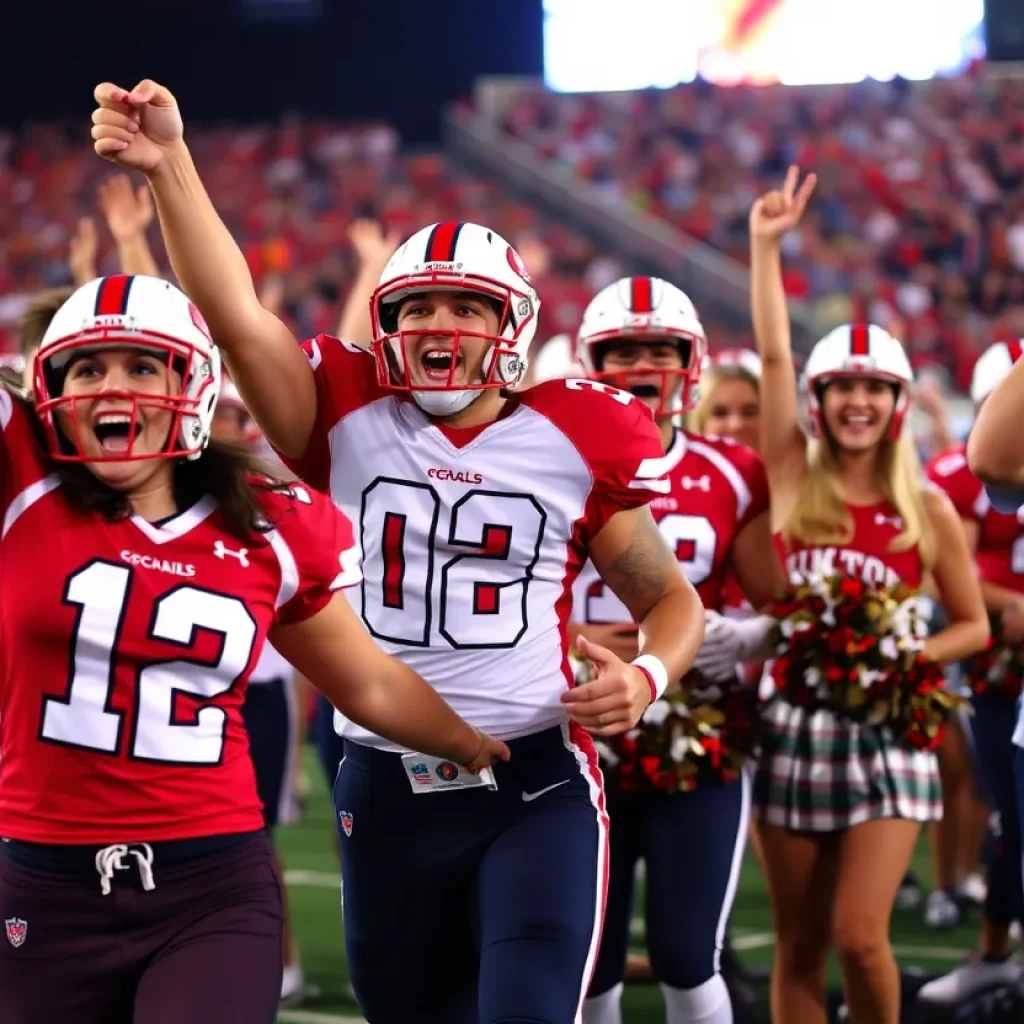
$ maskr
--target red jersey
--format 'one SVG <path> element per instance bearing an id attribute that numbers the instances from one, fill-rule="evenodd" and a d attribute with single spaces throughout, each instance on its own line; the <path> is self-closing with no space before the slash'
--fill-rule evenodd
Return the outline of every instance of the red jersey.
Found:
<path id="1" fill-rule="evenodd" d="M 902 532 L 903 524 L 897 510 L 887 503 L 865 506 L 848 505 L 854 521 L 854 533 L 850 543 L 841 546 L 821 545 L 807 545 L 795 538 L 787 547 L 777 538 L 777 542 L 785 554 L 785 566 L 789 577 L 828 576 L 844 573 L 867 582 L 892 587 L 901 582 L 914 588 L 919 587 L 922 579 L 922 563 L 916 546 L 904 551 L 892 551 L 888 548 L 892 540 Z"/>
<path id="2" fill-rule="evenodd" d="M 969 470 L 963 445 L 932 458 L 926 468 L 928 478 L 948 495 L 961 519 L 976 523 L 979 529 L 975 559 L 980 579 L 1024 594 L 1024 508 L 1012 514 L 1003 514 L 993 509 L 983 485 Z"/>
<path id="3" fill-rule="evenodd" d="M 723 590 L 730 573 L 730 552 L 733 541 L 749 522 L 770 509 L 766 471 L 759 455 L 749 448 L 726 439 L 704 437 L 677 430 L 664 459 L 670 490 L 651 499 L 650 508 L 659 528 L 706 608 L 720 610 L 723 602 Z M 593 564 L 589 562 L 573 587 L 573 620 L 588 624 L 629 622 L 631 614 L 599 577 Z"/>
<path id="4" fill-rule="evenodd" d="M 300 487 L 289 492 L 257 492 L 269 528 L 241 540 L 228 532 L 214 500 L 208 496 L 169 520 L 154 525 L 137 516 L 114 521 L 70 506 L 34 432 L 31 412 L 0 390 L 0 742 L 0 836 L 59 845 L 159 841 L 259 830 L 264 822 L 240 711 L 248 678 L 272 625 L 299 622 L 323 609 L 337 589 L 360 581 L 351 525 L 325 497 Z"/>

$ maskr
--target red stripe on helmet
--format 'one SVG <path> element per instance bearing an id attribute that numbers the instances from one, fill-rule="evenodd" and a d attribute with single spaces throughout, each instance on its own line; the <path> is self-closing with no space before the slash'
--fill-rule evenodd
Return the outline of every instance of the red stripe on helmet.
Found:
<path id="1" fill-rule="evenodd" d="M 454 262 L 456 244 L 463 225 L 459 222 L 444 222 L 435 226 L 428 240 L 425 262 Z"/>
<path id="2" fill-rule="evenodd" d="M 633 277 L 631 281 L 631 312 L 636 313 L 649 313 L 653 311 L 653 291 L 651 277 Z"/>
<path id="3" fill-rule="evenodd" d="M 133 280 L 133 276 L 120 274 L 107 277 L 101 280 L 97 294 L 94 312 L 94 316 L 123 316 L 127 311 L 127 304 Z"/>
<path id="4" fill-rule="evenodd" d="M 869 356 L 869 334 L 867 325 L 863 324 L 856 324 L 851 327 L 851 356 Z"/>

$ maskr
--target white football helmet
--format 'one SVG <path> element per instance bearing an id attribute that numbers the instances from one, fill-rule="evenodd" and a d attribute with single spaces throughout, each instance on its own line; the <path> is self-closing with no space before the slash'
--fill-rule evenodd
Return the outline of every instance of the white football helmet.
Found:
<path id="1" fill-rule="evenodd" d="M 821 410 L 822 389 L 832 380 L 842 377 L 865 377 L 887 381 L 897 386 L 897 399 L 887 438 L 892 441 L 899 437 L 909 404 L 914 380 L 912 367 L 901 343 L 880 326 L 857 323 L 843 325 L 834 329 L 817 342 L 809 354 L 804 370 L 803 385 L 807 393 L 809 413 L 813 424 L 819 435 L 823 435 L 824 427 Z"/>
<path id="2" fill-rule="evenodd" d="M 430 415 L 443 416 L 455 414 L 468 406 L 483 390 L 509 387 L 518 383 L 526 372 L 528 352 L 536 330 L 540 301 L 521 257 L 505 239 L 482 225 L 452 221 L 430 225 L 409 238 L 391 257 L 371 298 L 372 350 L 377 362 L 378 379 L 382 387 L 411 392 L 415 401 Z M 494 336 L 455 331 L 398 330 L 399 304 L 409 295 L 436 291 L 477 293 L 494 301 L 499 311 L 498 335 Z M 442 337 L 447 334 L 451 339 L 451 356 L 446 379 L 430 386 L 412 381 L 408 343 L 422 337 Z M 482 337 L 491 343 L 484 360 L 482 380 L 471 383 L 455 383 L 462 337 Z M 444 343 L 438 350 L 450 351 Z"/>
<path id="3" fill-rule="evenodd" d="M 983 352 L 977 360 L 973 369 L 970 391 L 970 396 L 975 405 L 980 405 L 1009 374 L 1014 364 L 1022 357 L 1022 342 L 1018 340 L 1009 340 L 995 343 Z"/>
<path id="4" fill-rule="evenodd" d="M 165 280 L 139 275 L 116 275 L 94 280 L 77 289 L 54 315 L 35 357 L 34 386 L 38 412 L 48 435 L 51 455 L 57 461 L 84 462 L 79 446 L 57 429 L 54 413 L 57 409 L 69 412 L 77 424 L 76 403 L 96 395 L 63 396 L 65 371 L 71 359 L 83 353 L 106 348 L 139 347 L 162 358 L 181 376 L 180 390 L 175 394 L 156 396 L 132 391 L 104 392 L 105 397 L 123 398 L 133 402 L 126 451 L 89 461 L 123 461 L 155 457 L 197 459 L 209 441 L 213 412 L 221 387 L 221 360 L 198 308 L 177 288 Z M 133 453 L 139 406 L 173 411 L 175 416 L 164 450 L 154 456 Z"/>
<path id="5" fill-rule="evenodd" d="M 624 390 L 629 390 L 627 377 L 661 376 L 661 392 L 656 417 L 676 415 L 692 407 L 697 402 L 699 380 L 707 345 L 705 332 L 693 303 L 684 292 L 658 277 L 630 277 L 618 280 L 605 288 L 594 297 L 586 308 L 577 336 L 577 357 L 591 378 L 607 381 Z M 675 341 L 682 357 L 682 367 L 669 369 L 644 366 L 635 370 L 610 372 L 603 369 L 604 354 L 609 344 L 624 341 L 654 341 L 666 339 Z"/>

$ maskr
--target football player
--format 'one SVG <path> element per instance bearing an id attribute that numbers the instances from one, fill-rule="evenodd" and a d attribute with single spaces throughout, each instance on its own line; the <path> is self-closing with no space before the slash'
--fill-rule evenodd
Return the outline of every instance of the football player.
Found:
<path id="1" fill-rule="evenodd" d="M 0 389 L 0 837 L 0 911 L 8 941 L 0 944 L 0 1003 L 5 1024 L 118 1024 L 155 1020 L 242 1024 L 273 1019 L 281 992 L 281 884 L 264 824 L 240 712 L 247 680 L 269 634 L 277 648 L 361 726 L 479 771 L 508 750 L 462 721 L 412 670 L 380 652 L 338 591 L 359 583 L 358 552 L 349 522 L 323 495 L 254 475 L 248 458 L 208 441 L 220 384 L 220 357 L 196 308 L 172 284 L 152 278 L 119 275 L 93 281 L 76 291 L 53 317 L 35 359 L 34 398 Z"/>
<path id="2" fill-rule="evenodd" d="M 761 607 L 780 592 L 785 583 L 769 530 L 767 481 L 761 460 L 753 450 L 730 441 L 689 434 L 676 425 L 697 400 L 701 367 L 706 350 L 705 333 L 691 300 L 679 289 L 659 278 L 636 277 L 619 280 L 601 291 L 586 308 L 575 348 L 591 379 L 618 386 L 645 403 L 654 413 L 665 453 L 668 487 L 650 503 L 660 531 L 707 609 L 721 610 L 723 585 L 731 572 L 754 607 Z M 729 994 L 719 968 L 725 926 L 736 890 L 747 833 L 750 779 L 745 772 L 739 780 L 676 793 L 607 791 L 611 836 L 609 896 L 603 939 L 584 1014 L 586 1024 L 621 1024 L 620 998 L 627 954 L 637 860 L 646 863 L 646 935 L 651 967 L 662 988 L 669 1022 L 720 1024 L 733 1020 Z M 590 562 L 574 584 L 574 634 L 616 650 L 624 660 L 636 654 L 638 627 Z M 736 663 L 704 662 L 699 654 L 696 663 L 718 681 L 736 677 Z"/>
<path id="3" fill-rule="evenodd" d="M 665 488 L 665 455 L 649 409 L 631 395 L 590 380 L 552 381 L 527 391 L 508 393 L 523 378 L 540 302 L 517 251 L 496 233 L 475 223 L 435 223 L 408 239 L 390 258 L 371 301 L 371 353 L 324 335 L 298 346 L 287 327 L 260 306 L 245 262 L 203 190 L 184 141 L 178 105 L 167 89 L 147 80 L 130 91 L 107 82 L 97 88 L 93 133 L 98 154 L 148 174 L 173 267 L 221 343 L 240 393 L 266 436 L 299 476 L 331 496 L 357 523 L 365 580 L 351 598 L 368 632 L 384 649 L 417 669 L 470 720 L 509 740 L 512 758 L 489 774 L 468 775 L 340 717 L 346 754 L 333 791 L 340 820 L 348 966 L 360 1007 L 377 1024 L 408 1024 L 430 1006 L 445 1020 L 572 1022 L 577 1018 L 596 955 L 604 906 L 607 817 L 591 731 L 606 736 L 630 729 L 669 682 L 689 668 L 704 632 L 701 604 L 655 526 L 646 503 Z M 597 644 L 580 646 L 597 667 L 594 681 L 574 687 L 565 629 L 573 579 L 588 556 L 645 632 L 644 650 L 627 662 Z"/>
<path id="4" fill-rule="evenodd" d="M 1010 925 L 1024 913 L 1021 873 L 1021 841 L 1014 785 L 1014 691 L 995 680 L 968 678 L 979 690 L 973 698 L 974 714 L 971 718 L 978 766 L 984 790 L 995 811 L 992 823 L 997 829 L 987 870 L 987 892 L 983 907 L 979 954 L 948 974 L 925 985 L 918 998 L 935 1005 L 956 1005 L 989 986 L 1013 983 L 1020 975 L 1020 965 L 1011 961 Z M 969 469 L 963 444 L 937 456 L 927 465 L 928 477 L 949 496 L 961 518 L 976 563 L 984 602 L 991 617 L 999 620 L 999 643 L 1010 645 L 1024 644 L 1024 516 L 995 511 L 980 480 Z M 971 398 L 978 410 L 1009 373 L 1022 354 L 1020 341 L 998 342 L 981 354 L 972 373 Z"/>

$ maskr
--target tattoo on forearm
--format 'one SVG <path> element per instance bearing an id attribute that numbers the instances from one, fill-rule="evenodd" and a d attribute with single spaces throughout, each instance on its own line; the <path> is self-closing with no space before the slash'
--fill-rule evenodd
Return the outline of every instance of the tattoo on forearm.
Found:
<path id="1" fill-rule="evenodd" d="M 642 620 L 665 591 L 670 579 L 669 573 L 675 564 L 655 523 L 649 516 L 643 516 L 638 521 L 628 547 L 604 572 L 604 580 L 627 606 L 638 622 Z"/>

